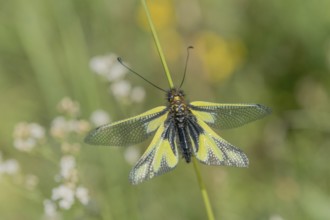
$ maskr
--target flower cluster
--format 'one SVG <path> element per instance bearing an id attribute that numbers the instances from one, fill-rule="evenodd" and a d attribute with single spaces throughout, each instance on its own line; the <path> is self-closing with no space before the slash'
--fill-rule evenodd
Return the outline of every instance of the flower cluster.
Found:
<path id="1" fill-rule="evenodd" d="M 14 142 L 13 144 L 15 148 L 21 151 L 29 152 L 33 149 L 44 140 L 45 136 L 45 129 L 40 125 L 36 123 L 32 123 L 22 122 L 18 124 L 17 124 L 14 130 L 13 134 Z"/>
<path id="2" fill-rule="evenodd" d="M 14 146 L 17 150 L 38 155 L 53 162 L 59 162 L 59 169 L 54 175 L 55 182 L 49 196 L 42 199 L 44 207 L 44 219 L 61 219 L 62 212 L 77 207 L 75 204 L 80 204 L 82 208 L 90 203 L 90 193 L 88 189 L 81 180 L 77 164 L 77 160 L 81 147 L 81 139 L 90 130 L 92 126 L 99 126 L 111 122 L 111 119 L 107 112 L 101 109 L 95 110 L 91 115 L 89 120 L 80 119 L 80 106 L 78 102 L 74 101 L 65 96 L 57 105 L 57 109 L 60 114 L 52 120 L 49 129 L 47 129 L 39 124 L 35 123 L 21 122 L 16 125 L 13 132 Z M 111 55 L 107 57 L 95 57 L 91 62 L 91 66 L 97 70 L 99 74 L 105 76 L 110 82 L 109 88 L 114 96 L 120 101 L 124 100 L 126 103 L 143 102 L 145 95 L 145 91 L 142 87 L 134 86 L 123 78 L 126 73 L 126 69 L 115 61 L 115 55 Z M 16 173 L 20 170 L 20 164 L 14 159 L 3 160 L 0 152 L 0 174 L 12 175 Z M 29 190 L 34 190 L 40 181 L 37 176 L 31 172 L 23 175 L 21 179 L 25 188 Z M 134 145 L 126 149 L 124 156 L 128 163 L 133 164 L 137 161 L 140 155 L 140 151 Z"/>
<path id="3" fill-rule="evenodd" d="M 51 198 L 44 199 L 44 209 L 46 217 L 56 218 L 60 209 L 69 210 L 78 200 L 82 205 L 87 205 L 90 199 L 88 189 L 80 184 L 78 169 L 76 165 L 76 157 L 80 150 L 81 146 L 76 137 L 82 137 L 90 128 L 90 122 L 78 118 L 80 111 L 79 103 L 65 96 L 58 104 L 58 111 L 63 115 L 58 116 L 52 121 L 50 129 L 50 135 L 60 143 L 62 155 L 60 159 L 60 171 L 54 176 L 59 185 L 52 189 Z"/>
<path id="4" fill-rule="evenodd" d="M 44 200 L 45 212 L 46 216 L 51 216 L 55 214 L 57 209 L 56 203 L 58 203 L 58 207 L 62 209 L 66 210 L 70 209 L 77 199 L 82 205 L 87 205 L 89 201 L 89 194 L 87 188 L 83 187 L 79 183 L 78 171 L 76 167 L 76 158 L 72 155 L 66 155 L 61 158 L 60 165 L 60 173 L 56 176 L 57 181 L 61 182 L 59 186 L 53 188 L 52 193 L 51 199 Z"/>
<path id="5" fill-rule="evenodd" d="M 1 151 L 0 154 L 0 177 L 3 174 L 12 175 L 16 174 L 19 170 L 19 163 L 14 159 L 3 160 Z"/>
<path id="6" fill-rule="evenodd" d="M 92 123 L 96 126 L 98 126 L 111 122 L 111 119 L 107 112 L 103 111 L 105 110 L 97 109 L 99 110 L 96 110 L 91 114 L 90 119 L 91 123 Z"/>
<path id="7" fill-rule="evenodd" d="M 90 128 L 89 122 L 85 120 L 78 120 L 77 117 L 79 116 L 80 110 L 79 103 L 70 99 L 71 98 L 65 97 L 59 103 L 57 107 L 59 112 L 63 114 L 63 115 L 58 116 L 52 121 L 50 131 L 51 136 L 57 139 L 65 140 L 69 135 L 82 135 L 86 133 Z"/>
<path id="8" fill-rule="evenodd" d="M 93 57 L 90 62 L 90 67 L 92 71 L 101 76 L 105 79 L 110 83 L 109 88 L 109 92 L 119 101 L 125 104 L 136 103 L 141 103 L 144 99 L 146 94 L 144 88 L 139 86 L 134 86 L 128 81 L 124 79 L 127 73 L 127 69 L 117 61 L 117 55 L 113 54 L 108 54 L 106 55 Z"/>
<path id="9" fill-rule="evenodd" d="M 69 97 L 64 97 L 59 103 L 57 106 L 58 111 L 61 113 L 70 117 L 75 117 L 79 115 L 80 111 L 80 106 L 78 102 L 76 101 L 71 100 Z"/>
<path id="10" fill-rule="evenodd" d="M 86 133 L 90 128 L 89 122 L 85 120 L 69 119 L 63 116 L 57 116 L 52 122 L 50 132 L 51 136 L 58 139 L 64 139 L 69 135 L 75 134 L 80 135 Z"/>
<path id="11" fill-rule="evenodd" d="M 34 153 L 38 154 L 46 159 L 53 160 L 57 157 L 59 161 L 59 171 L 55 176 L 56 186 L 52 189 L 50 198 L 44 198 L 44 207 L 45 219 L 59 219 L 61 210 L 69 210 L 77 202 L 83 205 L 87 205 L 90 200 L 88 189 L 81 183 L 77 166 L 77 156 L 81 147 L 81 139 L 91 127 L 90 123 L 86 120 L 78 119 L 80 112 L 80 106 L 78 102 L 74 101 L 65 96 L 58 104 L 57 109 L 61 114 L 52 121 L 49 131 L 37 123 L 32 123 L 22 122 L 17 124 L 14 130 L 13 135 L 14 141 L 13 145 L 18 150 L 26 152 L 30 152 L 34 149 Z M 12 159 L 4 161 L 0 153 L 0 174 L 15 174 L 19 169 L 19 165 L 17 161 Z M 32 174 L 28 174 L 24 176 L 24 186 L 28 189 L 33 190 L 39 182 L 38 178 Z M 103 119 L 106 122 L 110 120 L 109 116 L 101 110 L 93 113 L 93 119 L 99 124 Z M 51 145 L 55 145 L 55 151 L 51 151 Z M 36 147 L 42 145 L 48 146 L 41 148 Z M 57 149 L 61 150 L 59 156 Z M 46 135 L 48 131 L 50 135 Z"/>

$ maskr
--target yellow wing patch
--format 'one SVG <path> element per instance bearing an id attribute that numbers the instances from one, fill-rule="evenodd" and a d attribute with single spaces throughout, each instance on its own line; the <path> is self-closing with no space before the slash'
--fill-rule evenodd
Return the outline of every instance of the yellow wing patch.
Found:
<path id="1" fill-rule="evenodd" d="M 204 121 L 204 122 L 209 123 L 214 123 L 214 117 L 212 113 L 199 111 L 191 110 L 192 113 L 196 116 Z"/>
<path id="2" fill-rule="evenodd" d="M 168 114 L 165 114 L 157 118 L 152 120 L 148 123 L 144 124 L 146 125 L 146 129 L 147 133 L 149 133 L 155 131 L 163 122 L 164 124 L 165 119 L 166 119 Z M 156 114 L 164 110 L 164 107 L 157 107 L 145 113 L 146 115 L 151 114 Z"/>
<path id="3" fill-rule="evenodd" d="M 202 120 L 197 117 L 197 123 L 202 127 L 203 131 L 199 136 L 198 143 L 199 141 L 198 150 L 194 145 L 194 154 L 197 159 L 201 162 L 208 165 L 220 165 L 242 167 L 248 167 L 248 159 L 246 155 L 239 149 L 229 143 L 223 139 L 218 135 Z"/>
<path id="4" fill-rule="evenodd" d="M 163 123 L 158 129 L 151 143 L 147 149 L 134 167 L 130 173 L 129 178 L 132 184 L 137 184 L 154 177 L 160 175 L 173 169 L 177 164 L 179 159 L 177 146 L 175 141 L 173 141 L 172 146 L 169 140 L 163 137 L 167 129 L 173 129 L 173 127 L 167 127 L 165 128 Z"/>

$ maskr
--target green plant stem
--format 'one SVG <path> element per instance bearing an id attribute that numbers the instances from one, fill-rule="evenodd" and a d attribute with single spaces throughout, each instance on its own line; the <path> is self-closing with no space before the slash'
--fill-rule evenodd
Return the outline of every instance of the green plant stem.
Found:
<path id="1" fill-rule="evenodd" d="M 152 32 L 153 37 L 162 63 L 165 71 L 166 77 L 167 77 L 170 88 L 174 88 L 174 85 L 168 68 L 160 43 L 157 35 L 156 30 L 153 24 L 151 16 L 147 5 L 145 0 L 141 0 L 143 6 L 146 14 L 147 15 L 147 19 Z"/>
<path id="2" fill-rule="evenodd" d="M 210 201 L 208 195 L 205 185 L 202 178 L 200 170 L 198 166 L 198 164 L 195 158 L 192 158 L 194 168 L 197 178 L 201 192 L 205 206 L 208 217 L 208 220 L 213 220 L 215 219 L 214 216 Z"/>

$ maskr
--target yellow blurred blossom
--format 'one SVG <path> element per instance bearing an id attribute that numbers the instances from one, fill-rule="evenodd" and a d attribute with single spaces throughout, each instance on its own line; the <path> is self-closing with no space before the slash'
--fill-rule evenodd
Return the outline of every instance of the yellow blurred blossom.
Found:
<path id="1" fill-rule="evenodd" d="M 175 16 L 173 3 L 172 1 L 164 0 L 155 0 L 151 1 L 148 1 L 148 7 L 150 11 L 155 27 L 156 26 L 157 30 L 165 29 L 169 27 L 173 26 Z M 149 31 L 150 29 L 144 10 L 142 6 L 140 6 L 138 10 L 137 17 L 138 24 L 144 29 Z"/>
<path id="2" fill-rule="evenodd" d="M 151 14 L 152 20 L 159 35 L 160 40 L 162 45 L 164 45 L 164 52 L 166 59 L 170 62 L 174 61 L 178 59 L 182 52 L 182 39 L 179 33 L 175 29 L 176 25 L 175 23 L 176 17 L 174 9 L 173 1 L 163 0 L 154 0 L 148 2 L 148 7 Z M 146 31 L 150 31 L 150 27 L 147 20 L 144 10 L 141 5 L 138 10 L 137 17 L 138 24 Z M 156 47 L 154 47 L 155 55 L 158 54 Z M 155 43 L 152 41 L 149 42 L 153 45 Z"/>
<path id="3" fill-rule="evenodd" d="M 226 40 L 221 37 L 215 33 L 211 32 L 202 32 L 196 39 L 195 47 L 201 51 L 198 55 L 200 56 L 203 63 L 203 68 L 206 75 L 210 82 L 216 82 L 226 80 L 237 68 L 241 63 L 244 57 L 245 53 L 245 48 L 243 44 L 240 40 Z"/>

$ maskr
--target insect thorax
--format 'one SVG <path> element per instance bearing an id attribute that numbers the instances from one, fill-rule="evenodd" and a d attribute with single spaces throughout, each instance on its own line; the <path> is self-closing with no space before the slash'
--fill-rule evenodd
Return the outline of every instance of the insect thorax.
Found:
<path id="1" fill-rule="evenodd" d="M 174 120 L 176 125 L 181 127 L 184 126 L 185 120 L 187 116 L 188 112 L 187 106 L 185 102 L 184 95 L 183 91 L 181 90 L 176 89 L 172 89 L 167 93 L 170 110 L 170 112 Z"/>

